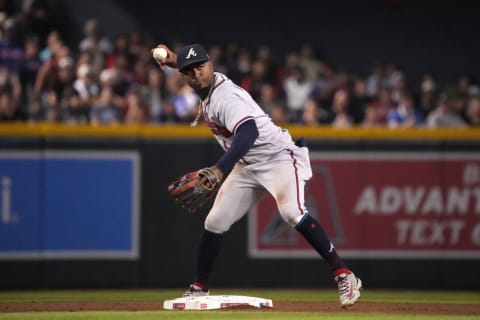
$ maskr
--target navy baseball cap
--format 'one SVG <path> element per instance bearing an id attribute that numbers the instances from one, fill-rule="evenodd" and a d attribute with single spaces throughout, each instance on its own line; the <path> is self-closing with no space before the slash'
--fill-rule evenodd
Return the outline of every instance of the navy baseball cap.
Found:
<path id="1" fill-rule="evenodd" d="M 181 71 L 190 65 L 197 63 L 208 61 L 210 59 L 208 54 L 205 48 L 199 44 L 192 44 L 182 47 L 177 54 L 177 68 Z"/>

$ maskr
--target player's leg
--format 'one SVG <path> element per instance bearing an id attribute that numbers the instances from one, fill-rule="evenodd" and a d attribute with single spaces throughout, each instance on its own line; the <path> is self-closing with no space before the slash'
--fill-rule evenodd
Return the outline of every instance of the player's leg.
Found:
<path id="1" fill-rule="evenodd" d="M 302 173 L 297 160 L 297 162 L 289 161 L 284 161 L 276 162 L 273 168 L 268 172 L 264 172 L 260 175 L 264 184 L 266 189 L 270 192 L 277 203 L 278 209 L 280 214 L 284 220 L 302 234 L 307 241 L 324 259 L 330 266 L 334 273 L 340 272 L 347 267 L 337 254 L 335 249 L 318 220 L 309 215 L 304 203 L 304 191 L 305 181 L 301 179 Z"/>
<path id="2" fill-rule="evenodd" d="M 304 149 L 290 151 L 291 160 L 276 162 L 271 170 L 262 172 L 259 176 L 264 186 L 272 195 L 276 201 L 280 213 L 283 219 L 303 235 L 307 241 L 322 257 L 330 266 L 339 286 L 339 290 L 341 294 L 340 298 L 342 306 L 352 304 L 359 299 L 361 283 L 346 266 L 337 253 L 334 247 L 320 223 L 313 217 L 309 215 L 304 203 L 304 191 L 305 183 L 311 176 L 311 172 L 308 155 Z"/>
<path id="3" fill-rule="evenodd" d="M 318 220 L 306 213 L 295 227 L 296 230 L 300 232 L 309 243 L 323 258 L 331 267 L 336 283 L 337 281 L 340 297 L 340 303 L 343 308 L 354 304 L 359 299 L 362 286 L 361 280 L 354 275 L 352 271 L 349 270 L 337 253 L 333 244 L 332 244 Z"/>
<path id="4" fill-rule="evenodd" d="M 199 243 L 197 255 L 195 281 L 184 295 L 204 295 L 208 294 L 208 284 L 211 272 L 217 257 L 221 250 L 221 246 L 224 233 L 229 230 L 232 225 L 246 214 L 252 204 L 259 200 L 267 191 L 259 187 L 241 167 L 235 167 L 221 186 L 213 205 L 205 220 L 205 229 L 202 235 Z"/>

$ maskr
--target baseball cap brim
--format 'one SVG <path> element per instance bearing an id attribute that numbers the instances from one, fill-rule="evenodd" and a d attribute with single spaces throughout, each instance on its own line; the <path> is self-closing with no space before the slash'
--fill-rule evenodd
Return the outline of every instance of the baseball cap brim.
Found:
<path id="1" fill-rule="evenodd" d="M 204 62 L 210 60 L 209 56 L 205 48 L 198 44 L 193 44 L 182 47 L 177 55 L 177 66 L 180 71 L 184 70 L 188 67 L 192 65 Z"/>
<path id="2" fill-rule="evenodd" d="M 180 71 L 182 71 L 186 69 L 190 66 L 197 64 L 199 64 L 210 60 L 208 59 L 193 59 L 188 62 L 189 63 L 184 64 L 180 67 L 179 68 Z"/>

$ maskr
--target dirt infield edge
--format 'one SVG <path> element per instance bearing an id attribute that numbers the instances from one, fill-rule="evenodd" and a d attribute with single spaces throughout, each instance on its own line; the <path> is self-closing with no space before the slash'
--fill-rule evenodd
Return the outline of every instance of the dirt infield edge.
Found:
<path id="1" fill-rule="evenodd" d="M 427 314 L 450 315 L 480 315 L 480 304 L 435 304 L 413 303 L 394 303 L 360 302 L 353 306 L 347 309 L 340 308 L 338 303 L 328 302 L 283 302 L 274 303 L 274 308 L 265 308 L 261 309 L 253 308 L 243 308 L 239 309 L 231 308 L 225 310 L 272 312 L 314 312 L 328 313 L 343 312 L 366 313 Z M 92 302 L 28 302 L 0 303 L 0 312 L 59 312 L 66 311 L 71 312 L 94 311 L 159 311 L 163 310 L 163 302 L 122 301 L 108 302 Z"/>

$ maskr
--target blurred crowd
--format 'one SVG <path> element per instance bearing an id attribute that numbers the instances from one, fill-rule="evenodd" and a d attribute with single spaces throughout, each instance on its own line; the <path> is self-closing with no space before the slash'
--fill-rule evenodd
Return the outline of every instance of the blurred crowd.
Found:
<path id="1" fill-rule="evenodd" d="M 104 125 L 121 123 L 140 124 L 190 123 L 197 113 L 199 106 L 198 98 L 176 70 L 167 67 L 163 70 L 153 61 L 150 50 L 155 44 L 137 31 L 108 38 L 101 33 L 98 20 L 92 19 L 85 22 L 82 40 L 71 46 L 49 22 L 47 9 L 33 1 L 26 1 L 21 10 L 0 11 L 0 121 L 14 121 Z M 299 124 L 307 126 L 328 125 L 341 128 L 354 126 L 371 127 L 413 127 L 417 126 L 442 127 L 480 126 L 480 91 L 476 79 L 466 73 L 444 87 L 439 87 L 434 73 L 425 73 L 418 84 L 409 83 L 408 75 L 394 63 L 374 63 L 368 74 L 361 74 L 342 69 L 318 55 L 314 45 L 306 43 L 280 57 L 274 55 L 267 45 L 252 49 L 243 48 L 235 43 L 206 45 L 217 71 L 224 73 L 250 93 L 277 124 Z M 167 43 L 175 52 L 183 44 L 181 39 Z"/>

